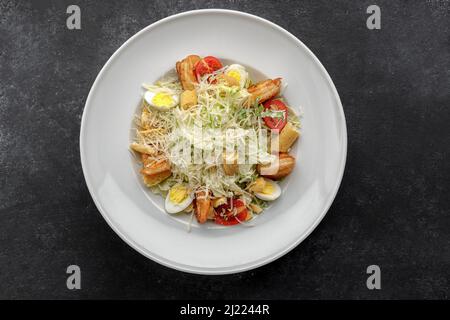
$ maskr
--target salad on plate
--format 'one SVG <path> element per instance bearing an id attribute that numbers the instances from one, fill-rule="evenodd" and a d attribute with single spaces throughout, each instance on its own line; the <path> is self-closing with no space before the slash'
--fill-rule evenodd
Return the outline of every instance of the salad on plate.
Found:
<path id="1" fill-rule="evenodd" d="M 300 118 L 280 95 L 282 84 L 282 78 L 268 79 L 254 83 L 245 67 L 239 64 L 224 65 L 217 57 L 190 55 L 176 63 L 175 71 L 152 84 L 143 84 L 144 91 L 139 114 L 136 121 L 134 141 L 129 145 L 142 165 L 140 172 L 144 183 L 152 192 L 165 196 L 165 209 L 168 214 L 191 214 L 201 225 L 207 221 L 226 226 L 244 224 L 253 219 L 282 194 L 279 182 L 294 170 L 296 159 L 289 153 L 300 134 Z"/>

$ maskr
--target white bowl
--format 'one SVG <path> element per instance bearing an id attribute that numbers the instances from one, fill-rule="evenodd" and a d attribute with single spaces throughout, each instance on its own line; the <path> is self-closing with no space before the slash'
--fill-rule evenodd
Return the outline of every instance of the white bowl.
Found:
<path id="1" fill-rule="evenodd" d="M 340 100 L 332 81 L 321 63 L 305 45 L 290 33 L 269 21 L 246 13 L 224 10 L 197 10 L 170 16 L 147 27 L 132 37 L 117 50 L 101 70 L 90 91 L 83 114 L 80 136 L 81 161 L 87 185 L 97 207 L 111 228 L 128 244 L 147 257 L 166 266 L 183 271 L 202 274 L 228 274 L 252 269 L 273 261 L 290 251 L 311 233 L 325 215 L 338 190 L 345 166 L 347 142 L 345 118 Z M 129 151 L 131 125 L 141 97 L 141 84 L 153 82 L 174 67 L 176 61 L 192 53 L 203 56 L 210 55 L 247 66 L 270 77 L 282 77 L 287 86 L 283 95 L 294 109 L 304 108 L 302 135 L 293 152 L 297 159 L 296 168 L 284 185 L 284 191 L 281 197 L 255 221 L 255 226 L 249 228 L 241 226 L 218 228 L 194 225 L 192 232 L 187 232 L 185 220 L 174 218 L 160 210 L 163 199 L 153 195 L 143 185 L 136 171 L 136 164 Z"/>

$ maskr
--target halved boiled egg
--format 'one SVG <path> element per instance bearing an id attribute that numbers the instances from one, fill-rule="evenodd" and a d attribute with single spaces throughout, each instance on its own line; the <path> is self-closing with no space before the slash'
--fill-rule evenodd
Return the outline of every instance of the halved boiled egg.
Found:
<path id="1" fill-rule="evenodd" d="M 174 107 L 179 104 L 179 99 L 178 95 L 167 92 L 161 91 L 156 93 L 150 91 L 146 91 L 144 95 L 144 100 L 148 106 L 159 111 L 166 111 Z"/>
<path id="2" fill-rule="evenodd" d="M 189 207 L 192 202 L 194 198 L 193 192 L 185 185 L 181 184 L 177 184 L 172 187 L 169 191 L 166 198 L 165 203 L 165 208 L 168 213 L 172 214 L 180 212 L 184 210 Z"/>
<path id="3" fill-rule="evenodd" d="M 237 64 L 232 64 L 225 69 L 224 74 L 229 77 L 234 78 L 234 80 L 238 83 L 240 88 L 244 88 L 246 83 L 248 79 L 248 73 L 245 68 L 241 65 Z"/>
<path id="4" fill-rule="evenodd" d="M 272 201 L 278 198 L 281 194 L 281 189 L 277 183 L 272 180 L 265 178 L 264 179 L 264 184 L 261 191 L 259 192 L 254 192 L 256 197 L 262 200 L 267 201 Z"/>

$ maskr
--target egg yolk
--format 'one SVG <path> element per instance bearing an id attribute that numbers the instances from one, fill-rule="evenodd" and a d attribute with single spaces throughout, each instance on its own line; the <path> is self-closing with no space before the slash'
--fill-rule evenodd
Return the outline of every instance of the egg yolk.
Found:
<path id="1" fill-rule="evenodd" d="M 263 188 L 262 193 L 265 194 L 273 194 L 275 190 L 275 189 L 272 183 L 266 182 Z"/>
<path id="2" fill-rule="evenodd" d="M 181 185 L 177 185 L 173 187 L 172 187 L 169 192 L 169 198 L 172 203 L 179 204 L 183 201 L 188 197 L 188 192 L 187 188 Z"/>
<path id="3" fill-rule="evenodd" d="M 229 70 L 231 71 L 227 72 L 227 75 L 235 79 L 239 82 L 240 82 L 241 78 L 241 76 L 239 72 L 235 70 Z"/>
<path id="4" fill-rule="evenodd" d="M 160 92 L 160 93 L 155 94 L 155 95 L 152 100 L 152 103 L 157 106 L 160 107 L 167 107 L 173 104 L 174 101 L 171 95 L 168 95 L 170 94 Z"/>

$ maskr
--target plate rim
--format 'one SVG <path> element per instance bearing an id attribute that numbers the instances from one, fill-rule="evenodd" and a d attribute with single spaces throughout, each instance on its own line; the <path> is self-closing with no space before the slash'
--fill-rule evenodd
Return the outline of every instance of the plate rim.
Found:
<path id="1" fill-rule="evenodd" d="M 180 271 L 194 274 L 211 275 L 221 275 L 238 273 L 254 269 L 270 263 L 285 255 L 296 247 L 311 234 L 324 218 L 333 203 L 341 184 L 345 170 L 347 157 L 347 147 L 348 141 L 346 119 L 340 97 L 334 84 L 326 69 L 312 51 L 299 39 L 294 35 L 282 27 L 266 19 L 246 12 L 226 9 L 199 9 L 186 11 L 171 15 L 161 19 L 145 27 L 126 40 L 109 58 L 97 75 L 87 97 L 83 110 L 81 120 L 79 141 L 81 165 L 86 184 L 89 192 L 98 210 L 109 226 L 125 243 L 144 256 L 166 267 Z M 328 198 L 323 210 L 307 230 L 292 243 L 275 254 L 254 261 L 255 262 L 229 267 L 225 270 L 220 268 L 214 269 L 203 269 L 200 267 L 190 266 L 178 263 L 153 254 L 136 243 L 121 231 L 113 222 L 108 215 L 97 197 L 87 171 L 86 157 L 84 143 L 86 119 L 93 94 L 104 74 L 117 55 L 123 50 L 137 37 L 158 25 L 166 23 L 184 16 L 202 14 L 210 14 L 212 13 L 222 13 L 239 16 L 255 20 L 277 30 L 285 35 L 302 47 L 309 56 L 317 65 L 324 76 L 329 86 L 338 105 L 338 112 L 342 120 L 341 124 L 343 133 L 342 138 L 342 155 L 340 161 L 339 172 L 339 176 L 333 187 L 333 191 Z"/>

